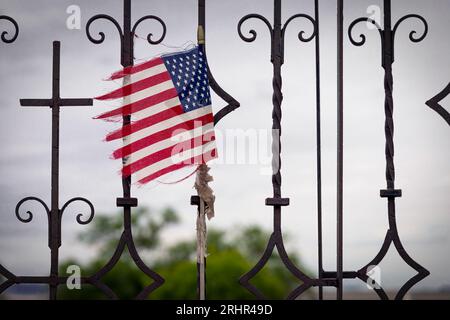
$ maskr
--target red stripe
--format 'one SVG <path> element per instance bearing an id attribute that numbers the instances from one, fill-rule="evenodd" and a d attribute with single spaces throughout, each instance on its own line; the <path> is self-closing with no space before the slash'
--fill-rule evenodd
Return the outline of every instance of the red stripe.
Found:
<path id="1" fill-rule="evenodd" d="M 149 155 L 122 168 L 122 174 L 125 178 L 136 172 L 142 169 L 154 164 L 158 162 L 172 157 L 183 152 L 186 152 L 192 149 L 206 144 L 210 142 L 215 140 L 214 131 L 205 134 L 201 136 L 195 137 L 189 140 L 180 142 L 172 146 Z M 186 161 L 190 163 L 187 159 Z"/>
<path id="2" fill-rule="evenodd" d="M 110 76 L 109 80 L 115 80 L 123 77 L 127 75 L 135 74 L 136 73 L 153 67 L 163 63 L 163 60 L 160 58 L 156 58 L 149 61 L 131 67 L 127 67 L 122 70 L 118 71 L 114 73 Z"/>
<path id="3" fill-rule="evenodd" d="M 177 97 L 177 92 L 175 88 L 172 88 L 154 95 L 116 109 L 110 111 L 102 114 L 94 118 L 97 119 L 103 119 L 118 116 L 122 116 L 129 115 L 165 101 L 173 98 Z"/>
<path id="4" fill-rule="evenodd" d="M 106 137 L 106 141 L 111 141 L 122 138 L 136 132 L 155 124 L 182 114 L 184 113 L 180 104 L 176 106 L 171 108 L 160 112 L 156 114 L 135 122 L 129 125 L 124 126 L 120 129 L 110 133 Z"/>
<path id="5" fill-rule="evenodd" d="M 143 138 L 123 147 L 118 149 L 114 151 L 112 155 L 113 159 L 117 159 L 125 157 L 131 154 L 144 148 L 154 144 L 160 141 L 168 139 L 173 135 L 174 131 L 179 130 L 184 130 L 188 131 L 194 129 L 197 122 L 201 122 L 202 127 L 203 126 L 214 121 L 212 113 L 187 121 L 179 124 L 172 127 L 155 133 Z"/>
<path id="6" fill-rule="evenodd" d="M 203 164 L 207 162 L 208 160 L 205 161 L 205 154 L 191 158 L 189 161 L 186 161 L 176 164 L 170 166 L 160 170 L 138 181 L 138 184 L 144 184 L 149 182 L 163 175 L 182 168 L 190 165 L 195 164 Z M 211 153 L 211 157 L 216 157 L 216 149 L 213 149 Z M 190 163 L 186 162 L 191 162 L 191 164 Z"/>
<path id="7" fill-rule="evenodd" d="M 166 71 L 158 74 L 130 84 L 115 90 L 109 93 L 95 98 L 97 100 L 108 100 L 122 98 L 151 87 L 167 81 L 171 79 L 170 74 Z"/>

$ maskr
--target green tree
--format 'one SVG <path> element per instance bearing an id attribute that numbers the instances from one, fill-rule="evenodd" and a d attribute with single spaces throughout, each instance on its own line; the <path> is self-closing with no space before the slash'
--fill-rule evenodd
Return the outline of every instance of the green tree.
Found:
<path id="1" fill-rule="evenodd" d="M 162 241 L 161 234 L 164 229 L 179 222 L 177 214 L 172 209 L 166 209 L 156 214 L 145 208 L 134 211 L 132 221 L 134 240 L 138 250 L 143 256 L 152 255 L 149 260 L 153 269 L 166 279 L 164 285 L 150 295 L 149 299 L 196 299 L 197 295 L 196 244 L 195 240 L 180 241 L 170 246 L 166 247 Z M 229 231 L 210 229 L 208 233 L 208 252 L 206 274 L 206 287 L 208 299 L 253 299 L 252 295 L 236 281 L 254 266 L 264 250 L 270 234 L 257 226 L 248 226 Z M 75 264 L 80 265 L 84 276 L 92 275 L 104 265 L 113 254 L 122 230 L 121 215 L 98 215 L 88 230 L 79 235 L 79 239 L 88 244 L 95 244 L 98 248 L 98 256 L 82 266 L 74 260 L 66 261 L 61 268 L 61 272 L 65 271 L 68 265 Z M 106 274 L 101 281 L 109 286 L 121 299 L 131 299 L 153 281 L 136 267 L 128 252 L 124 252 L 122 258 L 111 271 Z M 299 283 L 284 266 L 275 251 L 269 262 L 251 282 L 268 297 L 274 299 L 284 299 Z M 74 290 L 62 289 L 59 294 L 61 299 L 101 299 L 105 296 L 97 289 L 89 285 L 83 285 L 82 290 Z M 300 267 L 300 260 L 297 254 L 292 252 L 288 254 L 296 265 Z"/>

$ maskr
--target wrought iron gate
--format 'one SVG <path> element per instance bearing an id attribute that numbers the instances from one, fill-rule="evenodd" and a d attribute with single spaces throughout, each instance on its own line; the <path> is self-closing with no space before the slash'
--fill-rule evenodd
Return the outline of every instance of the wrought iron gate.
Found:
<path id="1" fill-rule="evenodd" d="M 314 287 L 319 287 L 319 299 L 323 299 L 323 287 L 333 287 L 337 289 L 337 299 L 343 299 L 343 279 L 359 279 L 365 282 L 369 280 L 368 266 L 380 264 L 392 243 L 401 258 L 418 273 L 401 287 L 395 298 L 402 299 L 410 288 L 429 275 L 429 271 L 423 267 L 408 254 L 402 244 L 396 225 L 395 199 L 402 196 L 402 190 L 395 187 L 394 144 L 394 121 L 393 72 L 395 35 L 403 21 L 416 18 L 423 23 L 424 30 L 419 34 L 415 29 L 408 34 L 411 42 L 421 42 L 428 34 L 428 24 L 424 18 L 416 14 L 408 14 L 394 23 L 391 18 L 391 0 L 384 0 L 384 22 L 382 27 L 374 20 L 365 17 L 354 20 L 347 29 L 349 41 L 356 46 L 363 46 L 367 38 L 362 33 L 357 40 L 353 34 L 354 27 L 362 22 L 372 23 L 378 31 L 382 44 L 382 67 L 385 73 L 384 83 L 385 95 L 386 187 L 380 191 L 380 196 L 387 199 L 388 227 L 384 241 L 377 255 L 366 265 L 355 271 L 343 271 L 343 189 L 344 185 L 343 164 L 343 114 L 344 103 L 343 44 L 346 40 L 344 29 L 344 0 L 337 0 L 337 73 L 338 77 L 337 116 L 337 245 L 336 270 L 326 271 L 323 267 L 322 232 L 321 104 L 319 0 L 314 0 L 314 17 L 303 13 L 295 14 L 282 22 L 282 0 L 274 0 L 273 23 L 260 14 L 247 14 L 238 23 L 238 35 L 246 42 L 254 42 L 258 36 L 255 30 L 243 31 L 244 24 L 251 19 L 258 19 L 267 26 L 271 41 L 270 55 L 273 68 L 273 114 L 272 164 L 275 172 L 272 177 L 273 195 L 265 199 L 265 204 L 273 208 L 273 230 L 264 253 L 256 265 L 239 279 L 240 284 L 262 300 L 265 296 L 250 282 L 265 265 L 276 248 L 284 265 L 302 283 L 289 294 L 288 299 L 295 299 L 308 289 Z M 281 154 L 282 88 L 282 66 L 284 62 L 284 45 L 287 26 L 295 19 L 304 19 L 311 23 L 313 31 L 308 35 L 302 30 L 297 36 L 302 43 L 315 41 L 316 87 L 316 117 L 317 173 L 318 269 L 317 278 L 309 277 L 291 261 L 284 247 L 281 223 L 282 207 L 289 206 L 289 199 L 282 196 Z M 58 286 L 65 284 L 68 278 L 58 273 L 59 261 L 58 254 L 61 243 L 61 218 L 66 208 L 72 203 L 78 201 L 86 203 L 90 209 L 89 215 L 77 214 L 76 221 L 80 224 L 88 224 L 94 217 L 94 207 L 89 200 L 79 197 L 71 198 L 59 209 L 59 121 L 60 107 L 85 106 L 92 105 L 92 99 L 62 99 L 59 94 L 60 70 L 60 43 L 56 40 L 53 44 L 53 87 L 51 99 L 21 99 L 21 106 L 49 106 L 52 111 L 52 161 L 51 202 L 50 208 L 42 199 L 35 197 L 26 197 L 17 204 L 15 214 L 22 223 L 32 222 L 33 214 L 28 210 L 24 215 L 20 208 L 26 201 L 35 201 L 43 206 L 48 217 L 48 244 L 51 254 L 51 267 L 49 276 L 17 276 L 0 264 L 0 274 L 7 279 L 0 285 L 0 294 L 13 285 L 27 283 L 47 284 L 49 288 L 49 299 L 56 299 Z M 123 208 L 123 231 L 113 256 L 96 274 L 81 279 L 81 283 L 95 286 L 111 299 L 118 299 L 114 292 L 102 282 L 102 277 L 116 265 L 126 247 L 137 266 L 153 281 L 140 292 L 136 298 L 144 299 L 164 283 L 164 279 L 148 267 L 141 259 L 134 244 L 131 222 L 132 208 L 138 206 L 138 199 L 131 196 L 131 178 L 123 178 L 122 183 L 123 195 L 116 199 L 117 206 Z M 134 35 L 141 22 L 147 20 L 157 21 L 163 29 L 160 37 L 155 40 L 151 32 L 146 38 L 151 46 L 162 42 L 166 34 L 166 25 L 162 19 L 153 15 L 147 15 L 140 18 L 132 25 L 131 0 L 124 0 L 123 25 L 107 14 L 97 14 L 86 23 L 86 37 L 95 44 L 101 44 L 105 39 L 105 34 L 92 35 L 90 29 L 94 22 L 102 19 L 109 21 L 115 26 L 119 34 L 122 67 L 133 66 Z M 216 124 L 225 116 L 239 107 L 239 102 L 219 86 L 210 72 L 209 81 L 212 89 L 228 104 L 215 115 Z M 450 83 L 444 90 L 425 103 L 435 111 L 450 125 L 450 114 L 439 104 L 450 92 Z M 5 43 L 13 43 L 19 36 L 19 26 L 13 18 L 1 14 L 0 19 L 12 24 L 15 30 L 13 35 L 3 32 L 0 39 Z M 198 0 L 198 20 L 199 32 L 205 32 L 205 0 Z M 374 290 L 381 299 L 389 299 L 382 287 L 375 286 Z M 199 207 L 200 201 L 197 196 L 192 196 L 190 203 Z M 123 116 L 123 126 L 130 124 L 130 116 Z"/>

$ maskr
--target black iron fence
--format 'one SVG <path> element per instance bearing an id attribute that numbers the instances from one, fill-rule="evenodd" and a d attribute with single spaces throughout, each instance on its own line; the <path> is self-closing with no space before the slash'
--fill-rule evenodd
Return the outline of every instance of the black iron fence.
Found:
<path id="1" fill-rule="evenodd" d="M 376 27 L 382 42 L 382 67 L 385 73 L 384 82 L 385 95 L 386 187 L 380 191 L 380 196 L 387 199 L 388 227 L 385 238 L 378 253 L 368 264 L 355 271 L 343 271 L 343 188 L 344 184 L 343 165 L 343 127 L 344 101 L 343 44 L 346 40 L 344 22 L 344 0 L 337 0 L 337 73 L 338 77 L 337 114 L 337 243 L 336 271 L 327 271 L 323 269 L 322 230 L 322 186 L 320 45 L 319 0 L 314 0 L 314 17 L 303 13 L 295 14 L 282 22 L 282 0 L 274 0 L 273 23 L 260 14 L 248 14 L 238 22 L 238 33 L 243 41 L 254 42 L 258 33 L 252 29 L 244 31 L 244 24 L 252 19 L 258 19 L 267 26 L 271 41 L 270 60 L 273 66 L 272 161 L 274 172 L 272 177 L 273 195 L 265 200 L 265 205 L 273 207 L 273 230 L 263 255 L 254 267 L 239 279 L 239 283 L 260 299 L 265 298 L 261 291 L 249 282 L 264 268 L 276 247 L 284 266 L 302 283 L 288 295 L 287 299 L 297 299 L 303 292 L 313 287 L 319 287 L 319 299 L 323 299 L 323 287 L 336 287 L 336 299 L 343 299 L 343 279 L 359 279 L 365 282 L 371 280 L 368 274 L 370 266 L 380 264 L 392 243 L 401 258 L 418 273 L 400 288 L 395 298 L 402 299 L 410 288 L 430 274 L 428 270 L 423 267 L 408 254 L 402 244 L 396 225 L 395 199 L 402 196 L 402 190 L 395 187 L 394 144 L 394 119 L 393 72 L 395 37 L 399 27 L 407 19 L 417 19 L 423 23 L 422 32 L 410 31 L 409 38 L 412 42 L 421 42 L 428 34 L 428 22 L 418 14 L 408 14 L 393 24 L 391 16 L 391 0 L 384 0 L 383 27 L 377 21 L 365 17 L 354 20 L 348 27 L 348 39 L 354 46 L 363 46 L 367 37 L 362 33 L 357 40 L 353 34 L 354 27 L 360 22 L 370 22 Z M 297 34 L 301 43 L 315 42 L 316 86 L 317 205 L 318 237 L 318 272 L 316 278 L 310 277 L 293 263 L 285 250 L 281 225 L 282 207 L 289 206 L 289 198 L 282 198 L 281 149 L 282 109 L 282 66 L 284 62 L 284 47 L 286 30 L 293 19 L 303 19 L 310 22 L 312 31 L 308 34 L 302 30 Z M 25 107 L 44 106 L 50 107 L 52 112 L 52 130 L 51 203 L 50 207 L 41 199 L 34 197 L 26 197 L 17 204 L 15 213 L 20 222 L 27 223 L 33 220 L 33 213 L 29 211 L 22 213 L 21 208 L 26 201 L 35 201 L 43 206 L 48 217 L 48 244 L 51 254 L 50 274 L 45 276 L 17 276 L 0 264 L 0 273 L 6 280 L 0 284 L 0 294 L 15 284 L 45 284 L 49 286 L 49 299 L 56 299 L 58 287 L 66 283 L 67 277 L 59 275 L 59 248 L 61 244 L 61 218 L 66 208 L 74 202 L 81 201 L 89 207 L 89 215 L 77 214 L 76 221 L 80 224 L 88 224 L 94 219 L 94 207 L 89 200 L 78 197 L 70 199 L 60 209 L 59 204 L 59 147 L 60 107 L 92 106 L 92 99 L 62 99 L 59 92 L 60 74 L 60 42 L 54 41 L 53 46 L 53 70 L 52 97 L 48 99 L 21 99 L 20 104 Z M 113 255 L 108 262 L 93 275 L 81 278 L 81 283 L 95 286 L 111 299 L 118 299 L 114 291 L 102 282 L 102 278 L 117 264 L 126 248 L 139 269 L 153 281 L 137 295 L 136 299 L 145 299 L 164 283 L 164 279 L 144 263 L 135 247 L 131 222 L 132 208 L 138 206 L 138 199 L 131 196 L 131 177 L 122 178 L 123 196 L 116 198 L 116 206 L 123 208 L 123 231 Z M 100 44 L 106 39 L 103 31 L 93 36 L 90 30 L 91 25 L 98 20 L 109 20 L 116 28 L 119 34 L 122 67 L 132 66 L 134 62 L 133 50 L 135 33 L 141 22 L 147 20 L 157 21 L 163 29 L 158 39 L 150 32 L 146 38 L 151 46 L 162 42 L 166 34 L 166 25 L 162 19 L 153 15 L 147 15 L 140 18 L 132 25 L 131 0 L 124 0 L 123 24 L 107 14 L 99 14 L 89 19 L 86 25 L 86 34 L 91 43 Z M 225 116 L 239 107 L 239 103 L 233 97 L 220 87 L 209 70 L 210 87 L 228 104 L 216 113 L 214 120 L 216 124 Z M 444 90 L 425 103 L 435 111 L 450 125 L 450 114 L 439 104 L 450 92 L 450 83 Z M 0 14 L 0 19 L 11 23 L 14 28 L 13 34 L 1 33 L 1 40 L 5 43 L 13 43 L 19 35 L 19 26 L 13 18 Z M 206 30 L 205 19 L 205 0 L 198 0 L 198 31 L 203 34 Z M 375 282 L 373 288 L 381 299 L 388 299 L 386 292 Z M 191 196 L 191 204 L 200 206 L 199 196 Z M 123 116 L 123 126 L 130 123 L 130 116 Z"/>

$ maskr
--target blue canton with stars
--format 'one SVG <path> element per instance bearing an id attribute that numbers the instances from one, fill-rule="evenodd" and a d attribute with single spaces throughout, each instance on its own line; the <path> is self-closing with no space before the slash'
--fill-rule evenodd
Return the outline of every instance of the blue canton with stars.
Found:
<path id="1" fill-rule="evenodd" d="M 197 46 L 190 50 L 179 53 L 161 56 L 162 58 L 175 86 L 184 111 L 187 112 L 210 105 L 211 103 L 211 99 L 207 71 L 206 57 L 202 49 Z"/>

